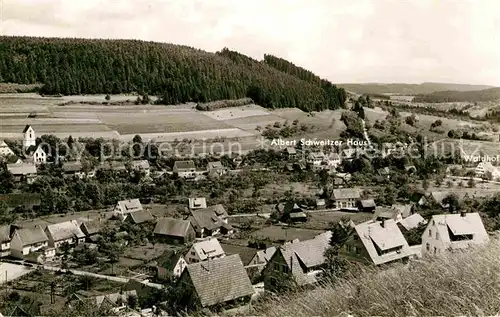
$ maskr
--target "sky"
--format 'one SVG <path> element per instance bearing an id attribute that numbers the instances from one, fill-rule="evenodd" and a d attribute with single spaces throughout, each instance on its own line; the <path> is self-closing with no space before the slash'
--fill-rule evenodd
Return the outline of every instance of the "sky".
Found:
<path id="1" fill-rule="evenodd" d="M 186 45 L 214 52 L 226 47 L 260 60 L 265 53 L 284 58 L 336 83 L 372 82 L 403 83 L 437 82 L 500 85 L 500 0 L 255 0 L 1 0 L 0 33 L 6 35 L 57 37 L 110 38 L 137 39 Z"/>

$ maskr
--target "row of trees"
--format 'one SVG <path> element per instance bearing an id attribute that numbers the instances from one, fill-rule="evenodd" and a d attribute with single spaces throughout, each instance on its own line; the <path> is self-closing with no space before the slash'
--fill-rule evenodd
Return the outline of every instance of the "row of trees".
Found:
<path id="1" fill-rule="evenodd" d="M 127 40 L 105 40 L 59 39 L 18 37 L 1 37 L 0 54 L 0 82 L 7 82 L 23 84 L 42 83 L 41 94 L 95 94 L 99 93 L 114 94 L 135 92 L 160 96 L 160 103 L 174 104 L 192 101 L 201 102 L 249 97 L 262 106 L 274 108 L 287 107 L 295 107 L 308 111 L 339 108 L 345 103 L 345 91 L 324 80 L 318 82 L 305 78 L 296 72 L 285 72 L 272 63 L 263 63 L 226 48 L 215 54 L 184 46 Z"/>

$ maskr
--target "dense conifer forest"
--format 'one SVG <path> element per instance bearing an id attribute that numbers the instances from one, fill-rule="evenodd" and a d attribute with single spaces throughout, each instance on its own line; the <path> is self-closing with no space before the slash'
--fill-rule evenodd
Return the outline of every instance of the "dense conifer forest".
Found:
<path id="1" fill-rule="evenodd" d="M 54 95 L 96 94 L 100 93 L 113 94 L 137 92 L 141 94 L 158 95 L 163 104 L 173 104 L 191 101 L 196 102 L 207 102 L 217 100 L 250 97 L 258 104 L 270 108 L 295 107 L 308 111 L 341 108 L 346 100 L 346 92 L 306 70 L 277 57 L 266 55 L 265 61 L 258 61 L 239 53 L 225 48 L 215 54 L 185 46 L 130 40 L 103 40 L 14 37 L 0 37 L 0 82 L 23 84 L 41 83 L 40 93 Z"/>

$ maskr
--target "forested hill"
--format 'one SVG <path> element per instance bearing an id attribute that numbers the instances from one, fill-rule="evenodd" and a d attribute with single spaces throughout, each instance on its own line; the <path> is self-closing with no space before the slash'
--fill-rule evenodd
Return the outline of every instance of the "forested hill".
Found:
<path id="1" fill-rule="evenodd" d="M 445 102 L 468 102 L 491 101 L 500 100 L 500 88 L 489 88 L 491 89 L 486 89 L 474 91 L 443 91 L 422 95 L 417 95 L 413 101 L 416 102 L 440 103 Z"/>
<path id="2" fill-rule="evenodd" d="M 70 39 L 17 37 L 0 37 L 0 82 L 27 84 L 39 83 L 43 85 L 39 92 L 46 94 L 62 94 L 66 95 L 107 93 L 114 94 L 136 92 L 160 96 L 162 101 L 167 104 L 181 103 L 190 101 L 201 102 L 249 97 L 262 106 L 272 108 L 295 107 L 308 111 L 338 108 L 343 105 L 346 97 L 343 89 L 338 89 L 334 86 L 329 90 L 325 90 L 320 85 L 253 59 L 239 53 L 224 49 L 216 54 L 184 46 L 131 40 L 104 40 Z M 336 98 L 331 98 L 334 91 Z"/>
<path id="3" fill-rule="evenodd" d="M 338 88 L 330 82 L 326 80 L 320 78 L 310 71 L 298 66 L 286 60 L 269 54 L 264 54 L 264 63 L 270 66 L 288 74 L 296 77 L 300 79 L 321 87 L 324 91 L 327 97 L 329 104 L 329 108 L 335 108 L 336 104 L 344 102 L 346 97 L 346 91 L 342 88 Z"/>

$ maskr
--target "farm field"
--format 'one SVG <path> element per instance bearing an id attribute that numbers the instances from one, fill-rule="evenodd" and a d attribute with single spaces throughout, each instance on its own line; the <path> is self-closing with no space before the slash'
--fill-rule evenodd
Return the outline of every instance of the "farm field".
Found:
<path id="1" fill-rule="evenodd" d="M 32 93 L 0 94 L 0 117 L 3 117 L 0 129 L 0 138 L 20 139 L 22 130 L 26 124 L 31 124 L 39 134 L 53 134 L 61 138 L 74 137 L 90 137 L 131 141 L 138 133 L 144 140 L 153 139 L 159 142 L 169 142 L 186 139 L 191 140 L 236 139 L 241 142 L 245 151 L 253 149 L 259 144 L 253 139 L 261 134 L 255 128 L 286 121 L 291 123 L 295 120 L 315 128 L 302 135 L 306 138 L 337 138 L 346 126 L 340 121 L 341 111 L 326 111 L 309 114 L 297 109 L 283 109 L 271 110 L 255 105 L 221 109 L 216 111 L 206 112 L 196 110 L 194 103 L 168 106 L 160 105 L 112 105 L 94 104 L 98 102 L 105 102 L 104 95 L 88 96 L 43 97 Z M 137 96 L 112 95 L 110 102 L 134 101 Z M 36 114 L 36 118 L 28 118 L 28 114 Z"/>

